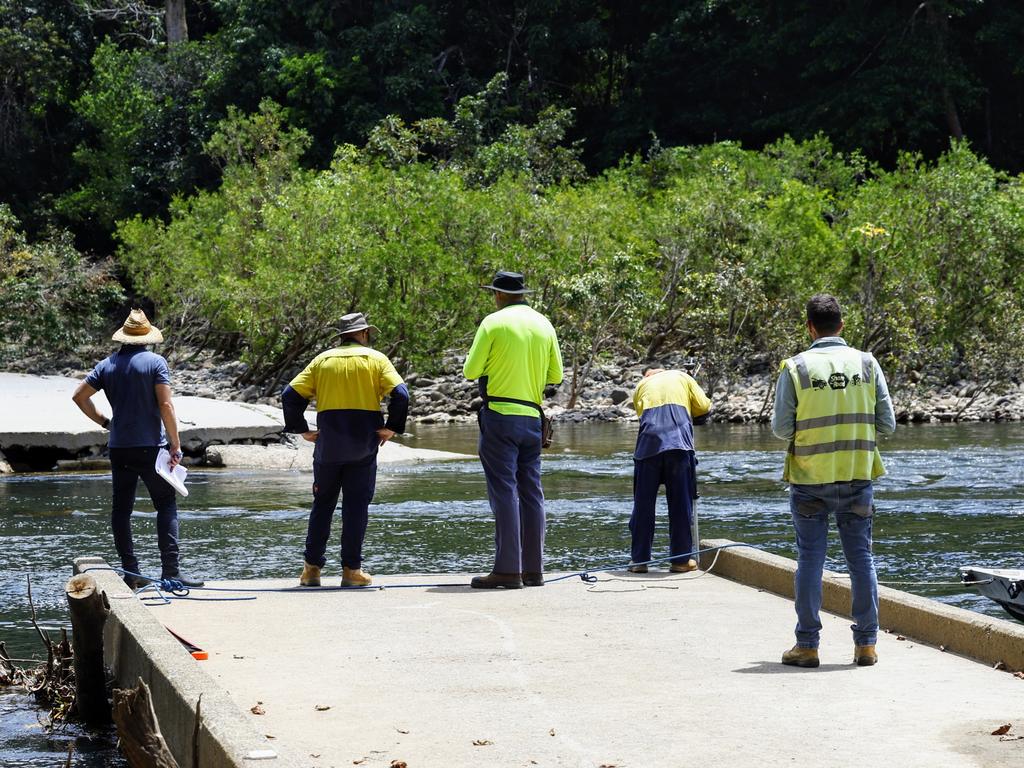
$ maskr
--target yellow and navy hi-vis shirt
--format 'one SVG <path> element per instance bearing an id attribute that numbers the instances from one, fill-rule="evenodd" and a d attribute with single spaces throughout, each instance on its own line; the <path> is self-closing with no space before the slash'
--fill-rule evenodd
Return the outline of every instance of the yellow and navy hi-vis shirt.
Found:
<path id="1" fill-rule="evenodd" d="M 639 431 L 634 455 L 634 459 L 645 459 L 669 450 L 694 450 L 692 429 L 694 421 L 710 412 L 711 402 L 702 389 L 690 375 L 678 370 L 665 370 L 646 377 L 638 384 L 634 392 L 633 401 L 639 420 Z"/>
<path id="2" fill-rule="evenodd" d="M 561 383 L 563 376 L 562 360 L 555 331 L 548 319 L 525 303 L 509 305 L 486 316 L 480 324 L 464 365 L 464 374 L 467 379 L 481 379 L 480 394 L 518 399 L 541 404 L 545 385 Z M 522 405 L 496 402 L 486 405 L 490 410 L 507 415 L 539 416 L 537 409 Z"/>
<path id="3" fill-rule="evenodd" d="M 292 380 L 282 395 L 287 432 L 304 432 L 308 430 L 303 413 L 310 400 L 316 400 L 318 437 L 314 453 L 314 461 L 326 463 L 347 463 L 361 460 L 375 453 L 380 445 L 375 430 L 385 426 L 398 434 L 404 431 L 409 399 L 407 387 L 388 358 L 379 351 L 353 343 L 323 352 L 312 360 L 307 367 Z M 387 424 L 381 412 L 381 400 L 390 393 Z"/>

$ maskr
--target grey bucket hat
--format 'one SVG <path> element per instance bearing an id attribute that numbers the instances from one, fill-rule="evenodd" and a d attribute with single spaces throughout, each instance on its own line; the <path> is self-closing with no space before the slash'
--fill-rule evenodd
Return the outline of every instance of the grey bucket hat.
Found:
<path id="1" fill-rule="evenodd" d="M 379 333 L 379 329 L 375 326 L 368 323 L 364 314 L 359 312 L 344 315 L 340 319 L 337 330 L 340 335 L 345 335 L 363 330 L 368 329 L 373 333 Z"/>

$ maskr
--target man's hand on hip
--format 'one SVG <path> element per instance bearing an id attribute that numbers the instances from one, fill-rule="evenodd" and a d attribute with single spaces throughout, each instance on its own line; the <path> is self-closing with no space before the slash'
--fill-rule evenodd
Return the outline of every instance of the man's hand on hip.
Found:
<path id="1" fill-rule="evenodd" d="M 383 446 L 388 441 L 394 437 L 396 433 L 385 427 L 375 430 L 379 440 L 379 446 Z"/>
<path id="2" fill-rule="evenodd" d="M 307 441 L 315 443 L 318 439 L 319 433 L 318 431 L 309 431 L 301 433 L 302 438 Z"/>

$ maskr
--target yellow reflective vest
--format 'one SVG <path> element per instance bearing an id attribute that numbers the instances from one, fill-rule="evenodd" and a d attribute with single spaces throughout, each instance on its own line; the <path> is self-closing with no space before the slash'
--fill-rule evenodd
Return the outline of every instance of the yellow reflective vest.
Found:
<path id="1" fill-rule="evenodd" d="M 792 378 L 797 399 L 795 433 L 786 456 L 783 479 L 795 484 L 820 484 L 858 480 L 872 480 L 885 472 L 876 443 L 875 411 L 876 387 L 873 356 L 855 349 L 817 351 L 812 348 L 783 362 L 782 367 Z"/>

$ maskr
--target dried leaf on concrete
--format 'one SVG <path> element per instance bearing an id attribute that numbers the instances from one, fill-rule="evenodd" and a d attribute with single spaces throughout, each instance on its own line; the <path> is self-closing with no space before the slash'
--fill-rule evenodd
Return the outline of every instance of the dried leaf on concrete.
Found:
<path id="1" fill-rule="evenodd" d="M 314 707 L 316 711 L 326 711 L 331 709 L 331 705 L 326 705 L 318 704 Z"/>
<path id="2" fill-rule="evenodd" d="M 390 768 L 408 768 L 406 761 L 397 760 L 393 760 L 390 765 Z"/>
<path id="3" fill-rule="evenodd" d="M 991 735 L 997 736 L 1001 736 L 1007 733 L 1011 728 L 1013 724 L 1005 724 L 992 731 Z"/>
<path id="4" fill-rule="evenodd" d="M 484 739 L 478 739 L 471 742 L 475 746 L 484 746 L 493 745 L 492 741 Z"/>
<path id="5" fill-rule="evenodd" d="M 265 710 L 259 703 L 250 708 L 251 713 L 255 715 L 265 715 Z"/>

